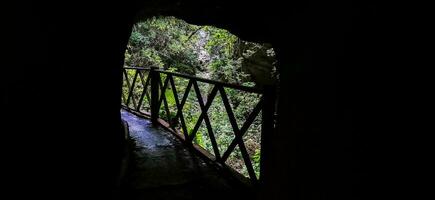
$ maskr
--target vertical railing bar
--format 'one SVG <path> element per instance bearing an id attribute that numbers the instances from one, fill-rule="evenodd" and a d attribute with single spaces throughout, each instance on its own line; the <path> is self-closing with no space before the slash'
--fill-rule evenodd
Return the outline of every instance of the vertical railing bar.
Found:
<path id="1" fill-rule="evenodd" d="M 220 153 L 217 144 L 212 128 L 207 112 L 209 110 L 205 110 L 205 107 L 204 102 L 202 97 L 201 92 L 198 86 L 197 81 L 194 81 L 193 84 L 200 107 L 202 111 L 203 114 L 204 112 L 204 119 L 207 129 L 212 145 L 214 153 L 215 153 L 216 160 L 219 161 L 221 160 Z"/>
<path id="2" fill-rule="evenodd" d="M 160 74 L 156 69 L 155 67 L 151 67 L 150 70 L 149 74 L 151 83 L 151 100 L 150 104 L 151 110 L 151 119 L 153 126 L 158 126 L 159 123 L 158 122 L 160 105 L 158 104 L 159 100 L 159 83 L 158 79 L 160 79 Z"/>

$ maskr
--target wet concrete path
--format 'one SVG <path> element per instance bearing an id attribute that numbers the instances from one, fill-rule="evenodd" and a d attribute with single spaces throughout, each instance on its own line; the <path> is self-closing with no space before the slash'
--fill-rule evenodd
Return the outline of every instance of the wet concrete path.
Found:
<path id="1" fill-rule="evenodd" d="M 175 136 L 161 128 L 153 128 L 149 120 L 141 118 L 125 110 L 121 110 L 122 119 L 128 123 L 131 138 L 134 146 L 128 171 L 126 177 L 127 182 L 123 186 L 122 196 L 128 199 L 176 199 L 180 200 L 187 199 L 234 199 L 243 194 L 229 179 L 223 178 L 216 169 L 209 165 L 203 160 L 185 147 Z"/>

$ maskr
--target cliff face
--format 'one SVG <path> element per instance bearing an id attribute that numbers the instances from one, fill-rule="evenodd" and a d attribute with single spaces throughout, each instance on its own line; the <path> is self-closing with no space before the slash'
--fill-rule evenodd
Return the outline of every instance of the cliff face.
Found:
<path id="1" fill-rule="evenodd" d="M 276 61 L 275 52 L 271 46 L 267 45 L 265 46 L 261 46 L 259 50 L 252 53 L 252 54 L 245 56 L 242 65 L 243 69 L 249 73 L 257 85 L 272 85 L 277 83 L 277 79 L 278 77 L 276 69 Z"/>

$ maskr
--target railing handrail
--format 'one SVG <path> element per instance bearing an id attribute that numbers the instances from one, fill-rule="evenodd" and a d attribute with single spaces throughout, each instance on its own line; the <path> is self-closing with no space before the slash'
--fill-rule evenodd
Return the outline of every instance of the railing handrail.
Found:
<path id="1" fill-rule="evenodd" d="M 240 85 L 233 84 L 229 83 L 225 83 L 225 82 L 208 79 L 203 78 L 186 74 L 168 71 L 162 70 L 155 70 L 157 71 L 166 74 L 170 74 L 172 75 L 190 79 L 193 79 L 197 81 L 208 83 L 212 84 L 219 85 L 229 88 L 241 90 L 247 92 L 249 92 L 261 94 L 263 93 L 263 90 L 258 88 Z"/>
<path id="2" fill-rule="evenodd" d="M 122 67 L 125 69 L 130 69 L 145 70 L 149 70 L 152 68 L 150 67 Z"/>
<path id="3" fill-rule="evenodd" d="M 195 76 L 187 74 L 162 70 L 156 67 L 124 67 L 124 69 L 148 70 L 151 70 L 151 68 L 155 68 L 156 70 L 155 71 L 166 74 L 170 74 L 172 75 L 190 79 L 194 79 L 194 80 L 207 83 L 220 85 L 229 88 L 241 90 L 246 92 L 250 92 L 260 94 L 264 93 L 262 92 L 264 91 L 260 88 L 246 86 L 229 83 L 224 82 Z"/>
<path id="4" fill-rule="evenodd" d="M 254 185 L 258 181 L 243 140 L 243 136 L 254 121 L 261 111 L 262 115 L 261 136 L 261 146 L 269 142 L 274 128 L 274 119 L 275 91 L 273 86 L 265 85 L 261 88 L 250 87 L 213 80 L 203 78 L 181 73 L 163 70 L 155 66 L 147 67 L 126 67 L 122 68 L 128 92 L 128 98 L 123 93 L 124 102 L 128 109 L 130 98 L 133 102 L 134 110 L 140 113 L 140 107 L 143 100 L 146 97 L 149 103 L 151 121 L 153 125 L 162 125 L 173 132 L 178 136 L 183 137 L 182 140 L 188 145 L 194 146 L 196 150 L 208 157 L 206 154 L 195 146 L 192 141 L 202 123 L 205 122 L 215 155 L 211 160 L 216 161 L 224 166 L 226 161 L 234 150 L 238 146 L 250 178 Z M 207 112 L 219 92 L 234 133 L 234 138 L 224 151 L 220 150 L 217 145 L 216 141 Z M 249 116 L 242 124 L 238 124 L 229 101 L 225 88 L 229 88 L 261 95 L 259 102 L 254 107 Z M 196 96 L 201 109 L 201 113 L 196 122 L 192 131 L 188 133 L 183 113 L 183 107 L 192 88 Z M 180 101 L 173 77 L 180 77 L 190 80 L 184 92 Z M 177 114 L 173 117 L 170 117 L 170 110 L 169 110 L 165 92 L 169 87 L 174 96 Z M 208 94 L 205 103 L 197 82 L 203 82 L 213 85 L 212 91 Z M 134 102 L 136 98 L 132 97 L 138 77 L 142 85 L 143 89 L 138 103 Z M 159 115 L 159 111 L 162 104 L 163 103 L 167 119 L 166 125 L 162 123 Z M 268 159 L 268 156 L 262 157 L 268 153 L 261 148 L 260 173 L 261 175 L 264 163 L 263 158 Z M 181 132 L 177 130 L 172 121 L 173 119 L 180 120 Z M 127 71 L 129 69 L 134 70 L 135 72 L 130 84 Z M 143 71 L 149 69 L 149 73 L 145 81 Z M 161 74 L 167 75 L 162 83 Z M 150 95 L 147 91 L 147 87 L 150 87 Z"/>

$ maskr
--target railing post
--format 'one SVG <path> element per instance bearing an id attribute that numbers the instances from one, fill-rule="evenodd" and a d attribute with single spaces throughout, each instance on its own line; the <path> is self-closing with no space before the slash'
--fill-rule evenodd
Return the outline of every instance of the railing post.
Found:
<path id="1" fill-rule="evenodd" d="M 157 118 L 158 119 L 159 117 L 159 109 L 158 105 L 159 99 L 159 77 L 160 75 L 158 71 L 155 71 L 159 68 L 155 67 L 151 67 L 150 70 L 151 90 L 151 121 L 154 126 L 157 126 L 158 124 Z"/>
<path id="2" fill-rule="evenodd" d="M 261 135 L 261 148 L 260 171 L 260 184 L 264 183 L 268 177 L 271 169 L 269 168 L 271 161 L 271 155 L 273 152 L 272 146 L 273 147 L 274 129 L 275 114 L 276 94 L 276 89 L 275 85 L 264 85 L 263 98 L 262 118 Z"/>

